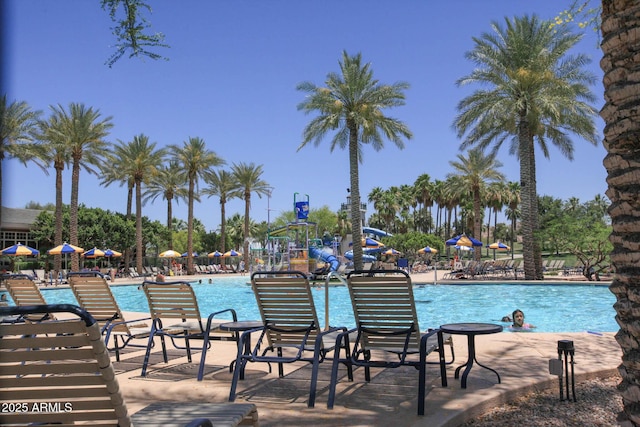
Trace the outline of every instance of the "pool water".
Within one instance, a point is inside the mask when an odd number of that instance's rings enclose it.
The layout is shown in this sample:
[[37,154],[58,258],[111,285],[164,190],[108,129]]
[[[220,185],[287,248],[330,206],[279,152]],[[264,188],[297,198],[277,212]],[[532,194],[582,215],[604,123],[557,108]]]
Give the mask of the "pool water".
[[[466,322],[484,322],[502,324],[505,328],[511,324],[501,322],[502,316],[509,315],[517,308],[523,310],[526,316],[525,321],[536,326],[535,332],[616,332],[619,328],[614,318],[615,296],[604,286],[548,284],[543,285],[479,284],[466,283],[462,285],[414,285],[414,296],[421,330],[447,323]],[[205,318],[209,313],[227,308],[234,308],[240,320],[256,320],[261,318],[249,282],[248,276],[225,278],[214,278],[214,283],[192,284],[199,303],[201,313]],[[354,326],[351,303],[345,286],[332,286],[329,290],[330,325],[335,326]],[[148,313],[148,307],[144,292],[136,285],[126,286],[113,286],[112,290],[117,301],[123,311]],[[77,303],[70,289],[43,289],[44,298],[49,303]],[[325,325],[325,288],[313,287],[313,293],[321,327]]]

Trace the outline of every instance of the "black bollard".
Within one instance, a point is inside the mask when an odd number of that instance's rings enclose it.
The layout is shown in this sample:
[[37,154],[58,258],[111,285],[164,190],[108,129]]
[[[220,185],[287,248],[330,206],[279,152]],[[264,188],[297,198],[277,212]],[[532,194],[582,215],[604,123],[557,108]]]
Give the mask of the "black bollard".
[[[573,399],[573,403],[577,401],[575,391],[574,366],[575,362],[574,357],[575,350],[573,341],[567,340],[560,340],[558,343],[558,360],[564,360],[564,373],[565,379],[567,400],[570,401],[569,390],[569,382],[571,379],[571,390]],[[562,374],[559,378],[560,388],[560,401],[564,400],[562,380]],[[569,365],[571,365],[571,368],[569,372]]]

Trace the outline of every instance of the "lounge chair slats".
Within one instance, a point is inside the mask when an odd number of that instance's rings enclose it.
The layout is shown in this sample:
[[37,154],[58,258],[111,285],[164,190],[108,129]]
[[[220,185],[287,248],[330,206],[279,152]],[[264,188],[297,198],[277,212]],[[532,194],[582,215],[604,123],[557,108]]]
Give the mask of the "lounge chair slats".
[[[347,328],[332,328],[326,331],[320,329],[316,310],[308,279],[304,273],[293,271],[275,271],[273,272],[254,272],[251,277],[252,286],[260,312],[263,328],[243,333],[240,340],[234,373],[229,396],[229,401],[234,401],[237,384],[248,362],[263,362],[278,363],[279,377],[283,377],[283,363],[305,362],[313,364],[309,392],[308,407],[315,407],[316,387],[319,365],[324,360],[329,359],[328,354],[333,351],[333,358],[339,358],[339,350],[335,350],[336,335]],[[244,351],[250,340],[251,332],[260,332],[260,336],[250,353]],[[348,366],[349,377],[352,378],[351,367]],[[282,353],[284,349],[288,349],[287,354]]]
[[[45,305],[26,307],[0,307],[0,316],[31,315],[35,318],[42,318],[42,314],[65,312],[65,319],[71,315],[76,317],[62,321],[52,321],[0,324],[0,405],[23,405],[10,412],[0,412],[0,425],[7,426],[39,425],[74,426],[80,425],[128,427],[132,425],[126,406],[122,398],[109,355],[102,339],[99,324],[89,314],[78,307],[69,305]],[[257,410],[254,404],[222,404],[183,402],[157,402],[134,416],[136,425],[185,426],[193,417],[208,418],[214,426],[259,425]]]
[[[446,386],[445,364],[443,346],[445,336],[437,329],[424,334],[420,332],[410,276],[402,270],[387,270],[365,271],[350,272],[346,278],[357,327],[340,335],[339,342],[349,343],[349,358],[352,365],[365,367],[365,381],[370,381],[370,367],[394,368],[404,365],[414,366],[419,370],[418,381],[418,415],[424,415],[425,384],[427,356],[432,351],[438,350],[442,385]],[[338,363],[333,362],[328,403],[328,408],[332,408],[335,399],[338,368]]]
[[[120,350],[128,345],[135,347],[146,347],[146,345],[130,343],[135,339],[147,339],[151,329],[149,324],[145,323],[143,319],[130,322],[125,320],[106,279],[103,275],[97,272],[83,272],[81,273],[70,273],[68,277],[69,284],[79,304],[97,320],[104,335],[104,339],[108,349],[116,351],[116,361],[120,359]],[[110,337],[114,336],[113,345],[109,348]]]

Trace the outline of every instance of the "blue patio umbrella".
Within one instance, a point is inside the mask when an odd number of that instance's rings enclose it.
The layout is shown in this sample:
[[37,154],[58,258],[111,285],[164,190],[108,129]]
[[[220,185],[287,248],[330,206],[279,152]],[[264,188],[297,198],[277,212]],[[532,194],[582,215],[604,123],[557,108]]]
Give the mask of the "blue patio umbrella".
[[65,254],[80,253],[85,252],[83,248],[72,245],[66,242],[63,243],[63,244],[53,248],[47,251],[48,254],[54,255]]
[[93,248],[87,251],[82,254],[84,258],[92,258],[103,257],[105,254],[105,252],[101,250],[96,247]]
[[501,242],[496,242],[489,245],[489,249],[500,250],[510,250],[510,247],[507,245]]
[[1,255],[14,256],[39,256],[40,252],[36,249],[30,247],[21,243],[16,244],[6,248],[1,251]]
[[[181,254],[181,257],[185,257],[185,259],[188,255],[188,253],[186,252]],[[197,252],[196,252],[192,253],[193,258],[194,257],[198,257],[199,256]]]
[[216,250],[216,251],[209,253],[208,256],[209,258],[218,257],[222,257],[223,254],[220,252]]
[[460,235],[446,241],[445,244],[448,246],[464,246],[468,247],[479,246],[479,247],[483,246],[483,243],[465,234]]
[[431,253],[438,253],[438,251],[437,249],[427,246],[418,250],[418,253],[422,254]]
[[123,254],[119,252],[111,249],[106,249],[104,252],[104,256],[108,258],[117,257],[123,256],[121,255]]
[[388,249],[382,252],[383,255],[392,256],[397,256],[401,254],[401,252],[395,249],[391,248]]
[[233,257],[242,256],[242,254],[234,250],[232,250],[225,252],[223,255],[223,257]]

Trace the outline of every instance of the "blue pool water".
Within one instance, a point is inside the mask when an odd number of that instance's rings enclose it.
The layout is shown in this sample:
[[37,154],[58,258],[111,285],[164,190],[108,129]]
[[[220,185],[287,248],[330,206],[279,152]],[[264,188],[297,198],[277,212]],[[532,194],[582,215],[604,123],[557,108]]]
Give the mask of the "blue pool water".
[[[413,290],[421,329],[457,322],[485,322],[502,324],[506,327],[509,323],[500,323],[501,318],[518,308],[524,311],[527,322],[536,325],[535,332],[614,332],[619,329],[614,319],[615,313],[613,306],[615,298],[606,286],[572,285],[558,285],[465,284],[461,285],[416,285]],[[235,308],[240,320],[253,320],[261,318],[247,276],[228,278],[214,278],[214,284],[193,284],[202,315],[206,317],[209,313],[226,308]],[[329,288],[330,325],[335,326],[353,326],[354,322],[348,291],[343,285]],[[148,312],[148,307],[144,293],[136,285],[111,287],[115,297],[123,311]],[[70,289],[43,289],[43,296],[48,303],[77,303]],[[314,288],[313,293],[321,327],[325,322],[325,288]]]

